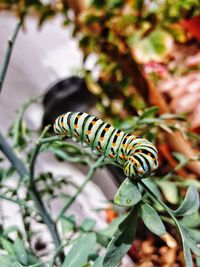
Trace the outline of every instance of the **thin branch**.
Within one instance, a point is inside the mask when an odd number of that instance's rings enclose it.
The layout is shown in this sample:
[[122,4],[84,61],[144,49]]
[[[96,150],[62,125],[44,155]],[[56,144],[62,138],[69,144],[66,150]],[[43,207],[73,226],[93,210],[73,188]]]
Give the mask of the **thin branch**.
[[29,173],[26,167],[23,162],[22,162],[20,158],[19,159],[13,150],[7,142],[1,133],[0,134],[0,149],[2,152],[9,160],[13,166],[16,170],[19,175],[20,175],[21,179],[25,179],[24,178],[29,176]]
[[104,156],[101,156],[96,162],[89,170],[86,176],[86,178],[82,185],[79,188],[74,196],[69,199],[60,212],[56,220],[56,223],[60,218],[74,202],[78,196],[83,190],[86,185],[91,179],[96,170],[101,164],[104,159]]
[[8,40],[8,44],[6,53],[4,59],[3,64],[0,70],[0,93],[1,93],[4,81],[8,67],[9,63],[13,48],[15,42],[21,25],[21,22],[18,22],[16,26],[12,36],[11,39]]
[[31,209],[33,208],[31,207],[27,204],[25,204],[27,203],[23,201],[18,199],[14,199],[11,197],[7,197],[4,195],[0,194],[0,199],[3,199],[14,203],[26,208]]
[[50,127],[51,126],[46,126],[43,131],[33,151],[31,155],[30,164],[30,185],[31,187],[34,183],[34,172],[36,160],[41,148],[42,144],[40,141],[45,135],[49,129]]

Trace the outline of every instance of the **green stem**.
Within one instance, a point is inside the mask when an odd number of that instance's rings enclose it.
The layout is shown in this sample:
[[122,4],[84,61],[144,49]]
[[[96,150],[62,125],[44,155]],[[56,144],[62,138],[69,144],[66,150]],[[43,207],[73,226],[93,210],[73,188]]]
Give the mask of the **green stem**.
[[51,137],[45,138],[40,139],[39,143],[40,145],[53,142],[56,141],[61,141],[62,140],[64,136],[55,136]]
[[0,70],[0,93],[1,93],[4,81],[8,67],[9,63],[13,48],[15,42],[21,25],[21,22],[18,22],[15,28],[12,36],[11,39],[8,40],[8,44],[6,52],[4,59],[3,64]]
[[14,199],[10,197],[6,197],[5,195],[0,194],[0,199],[3,199],[14,203],[19,205],[23,207],[27,207],[26,208],[30,209],[33,208],[28,205],[23,201],[18,199]]
[[82,185],[79,188],[74,196],[69,199],[69,200],[64,206],[60,212],[56,220],[56,223],[60,218],[67,210],[73,203],[76,199],[78,196],[82,191],[86,185],[91,179],[96,170],[101,164],[104,159],[104,156],[101,156],[96,162],[89,170],[86,176],[86,178]]
[[19,159],[13,150],[7,142],[1,133],[0,134],[0,149],[4,155],[8,158],[12,165],[15,169],[21,178],[22,179],[29,176],[29,173],[26,167],[23,162],[22,162],[20,158]]
[[40,141],[45,135],[49,129],[50,127],[51,126],[46,126],[43,131],[34,149],[31,154],[30,165],[30,185],[31,187],[34,183],[34,173],[36,160],[41,148],[42,144]]
[[42,96],[36,97],[35,97],[26,102],[20,109],[18,113],[17,117],[14,124],[13,131],[14,129],[13,138],[13,142],[15,148],[18,145],[20,137],[20,131],[22,124],[24,114],[31,104],[36,102],[40,100]]

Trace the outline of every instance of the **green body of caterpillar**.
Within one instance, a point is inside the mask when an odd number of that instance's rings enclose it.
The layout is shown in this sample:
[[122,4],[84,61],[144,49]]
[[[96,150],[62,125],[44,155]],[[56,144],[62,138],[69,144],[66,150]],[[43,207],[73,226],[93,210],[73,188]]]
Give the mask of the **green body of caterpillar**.
[[106,157],[113,159],[113,161],[118,162],[123,169],[126,176],[130,177],[147,177],[151,172],[155,171],[158,167],[158,156],[156,147],[152,143],[147,140],[140,137],[135,136],[132,134],[127,134],[120,130],[115,128],[96,117],[82,112],[69,112],[62,115],[57,118],[54,125],[54,129],[56,134],[63,134],[77,142],[81,142],[84,147],[91,147],[92,151],[97,154],[102,154]]

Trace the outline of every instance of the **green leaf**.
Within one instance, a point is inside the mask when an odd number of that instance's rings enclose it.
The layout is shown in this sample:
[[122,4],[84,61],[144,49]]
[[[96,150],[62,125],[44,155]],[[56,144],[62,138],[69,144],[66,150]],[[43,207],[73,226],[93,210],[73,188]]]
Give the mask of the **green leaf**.
[[29,264],[28,263],[27,255],[25,247],[23,241],[21,239],[17,238],[14,243],[14,249],[16,253],[17,257],[17,258],[19,261],[20,262],[25,265]]
[[186,195],[181,205],[177,210],[173,211],[173,213],[177,216],[181,216],[190,215],[198,211],[199,207],[199,195],[197,189],[193,186],[189,186],[188,191],[187,189]]
[[91,266],[94,267],[102,267],[103,257],[101,256],[99,257],[95,260],[93,265]]
[[[154,179],[148,178],[144,178],[146,179],[142,179],[142,181],[156,196],[157,194],[157,197],[161,200],[162,200],[162,196],[158,187],[153,180]],[[139,187],[142,191],[143,189],[143,188],[140,184]]]
[[115,219],[105,228],[97,232],[97,233],[105,236],[109,238],[112,238],[114,234],[117,230],[119,225],[127,216],[128,215],[122,215],[120,216]]
[[154,106],[152,107],[151,107],[147,109],[145,109],[141,116],[139,118],[140,120],[146,118],[153,117],[156,113],[157,111],[158,113],[158,107]]
[[5,238],[1,238],[1,241],[3,249],[7,251],[10,255],[15,255],[15,251],[13,245],[14,244]]
[[6,266],[4,267],[13,267],[13,262],[16,260],[15,257],[13,257],[9,255],[1,255],[0,258],[0,266],[2,267]]
[[180,115],[168,113],[166,113],[158,117],[161,119],[167,119],[165,120],[170,119],[185,120],[186,119],[185,115]]
[[68,216],[68,217],[64,215],[63,215],[60,220],[61,221],[62,229],[63,234],[65,234],[69,232],[74,230],[75,226],[75,224],[74,217],[72,216]]
[[62,263],[62,267],[80,267],[87,263],[87,259],[89,255],[93,249],[95,245],[96,241],[96,235],[93,233],[89,233],[80,237],[73,246],[70,250],[68,254],[66,256],[63,265]]
[[181,223],[181,228],[188,245],[193,252],[195,254],[199,256],[200,256],[200,246],[199,248],[200,242],[200,235],[199,230],[191,229],[190,229],[186,227],[184,227]]
[[178,190],[176,184],[172,182],[168,181],[159,181],[158,184],[161,189],[164,196],[169,203],[173,204],[177,204],[178,200]]
[[115,234],[113,238],[109,244],[104,258],[102,267],[115,267],[119,264],[121,260],[130,248],[134,239],[136,231],[137,220],[138,216],[138,205],[137,205],[132,208],[132,209],[127,216],[119,225],[118,229]]
[[185,216],[180,220],[181,224],[182,224],[186,227],[193,228],[193,227],[197,227],[200,223],[200,216],[199,212],[197,212],[190,215],[186,216]]
[[186,267],[193,267],[193,263],[192,256],[190,249],[186,242],[187,241],[183,241],[183,246],[184,258]]
[[128,178],[126,178],[121,185],[118,190],[114,198],[114,203],[120,206],[129,207],[134,205],[138,203],[141,199],[142,198],[141,193],[133,181],[132,181]]
[[140,213],[142,220],[143,218],[144,223],[149,230],[155,234],[159,236],[161,236],[165,234],[166,232],[166,230],[164,225],[156,211],[155,211],[149,204],[145,203],[140,206]]
[[87,232],[91,231],[96,223],[95,220],[87,218],[82,222],[82,224],[80,226],[80,230],[85,231],[83,232]]
[[196,261],[197,267],[200,267],[200,257],[196,256]]

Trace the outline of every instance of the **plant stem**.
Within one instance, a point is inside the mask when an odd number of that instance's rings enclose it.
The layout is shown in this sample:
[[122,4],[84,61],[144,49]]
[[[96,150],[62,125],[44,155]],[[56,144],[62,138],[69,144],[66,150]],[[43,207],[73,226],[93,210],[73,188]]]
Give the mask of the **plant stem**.
[[18,22],[15,28],[12,36],[11,39],[8,40],[8,44],[6,52],[4,59],[3,64],[0,70],[0,93],[1,93],[4,81],[8,67],[9,63],[13,48],[15,42],[21,25],[21,22]]
[[0,199],[3,199],[14,203],[19,205],[23,207],[25,207],[29,209],[30,209],[32,208],[23,201],[18,199],[14,199],[10,197],[6,197],[5,195],[0,194]]
[[41,148],[42,144],[40,141],[45,135],[49,129],[50,127],[51,126],[46,126],[43,131],[31,155],[30,164],[30,185],[32,186],[34,183],[34,172],[36,160]]
[[19,159],[13,150],[7,142],[1,133],[0,134],[0,149],[4,155],[8,158],[12,165],[14,167],[21,178],[22,179],[24,179],[24,177],[28,177],[29,175],[29,173],[26,167],[23,162],[22,162],[20,158]]
[[40,145],[53,142],[56,141],[61,141],[64,136],[54,136],[52,137],[44,138],[40,139],[39,143]]
[[89,170],[86,176],[86,178],[82,185],[79,188],[74,196],[69,199],[69,200],[64,206],[60,212],[56,220],[56,223],[60,218],[67,210],[73,203],[76,199],[78,196],[82,191],[86,185],[91,179],[95,171],[101,164],[104,158],[104,156],[101,156],[96,162]]
[[14,130],[13,137],[13,142],[15,148],[18,145],[20,137],[20,131],[22,124],[24,114],[30,105],[40,100],[41,98],[41,96],[37,97],[35,97],[29,100],[24,104],[23,105],[20,109],[16,118],[13,129]]

